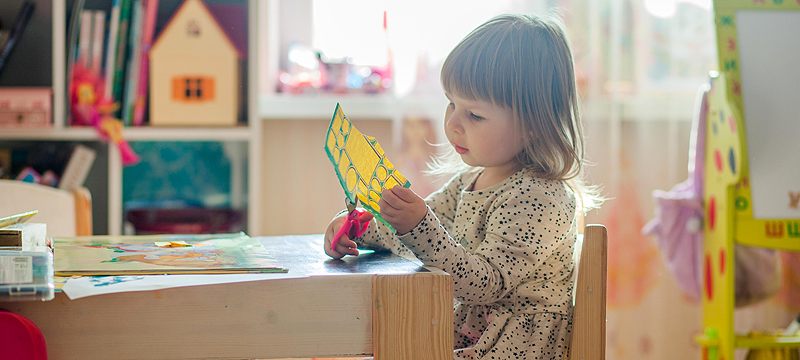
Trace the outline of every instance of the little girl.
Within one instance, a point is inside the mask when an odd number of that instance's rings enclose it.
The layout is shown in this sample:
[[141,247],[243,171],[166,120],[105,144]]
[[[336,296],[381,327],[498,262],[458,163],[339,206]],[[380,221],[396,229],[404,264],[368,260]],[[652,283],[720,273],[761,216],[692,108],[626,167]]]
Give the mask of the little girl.
[[[455,307],[455,359],[564,359],[568,356],[571,322],[573,247],[576,239],[578,198],[584,210],[594,204],[593,194],[580,181],[583,157],[583,142],[571,52],[563,29],[555,20],[528,16],[506,15],[491,19],[473,31],[455,47],[444,62],[441,78],[449,102],[445,115],[445,134],[459,163],[457,174],[447,184],[424,200],[409,189],[397,187],[384,191],[380,203],[381,215],[397,232],[375,221],[360,239],[341,238],[335,249],[330,249],[330,240],[343,223],[344,214],[334,218],[325,233],[325,252],[333,258],[358,254],[357,246],[383,247],[448,272],[454,281]],[[454,169],[453,164],[440,161],[439,167]]]

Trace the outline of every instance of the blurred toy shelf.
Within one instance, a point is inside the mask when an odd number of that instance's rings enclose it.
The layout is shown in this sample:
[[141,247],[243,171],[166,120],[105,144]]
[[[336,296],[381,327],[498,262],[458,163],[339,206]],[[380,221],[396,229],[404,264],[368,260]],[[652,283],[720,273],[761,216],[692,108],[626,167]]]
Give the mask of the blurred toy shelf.
[[[164,115],[157,126],[145,125],[153,118],[145,116],[144,126],[124,126],[121,134],[142,155],[151,154],[140,163],[149,167],[155,160],[162,169],[174,165],[175,159],[162,157],[153,152],[172,150],[190,152],[196,157],[202,154],[204,143],[215,149],[224,149],[214,154],[219,158],[187,161],[202,171],[207,171],[209,164],[228,163],[225,183],[229,193],[220,195],[227,199],[229,206],[244,215],[241,231],[253,232],[258,222],[259,202],[246,200],[260,198],[261,148],[261,128],[257,105],[256,82],[247,80],[258,76],[257,61],[258,52],[246,49],[256,49],[258,42],[255,17],[258,12],[259,0],[204,0],[212,10],[222,12],[221,18],[244,25],[236,38],[235,46],[244,57],[238,59],[242,75],[239,94],[244,98],[231,100],[237,109],[235,119],[228,116],[218,121],[213,117],[203,122],[197,119],[208,114],[197,115],[182,111],[175,112],[187,116],[179,120]],[[14,74],[31,70],[30,59],[46,56],[52,60],[43,65],[52,68],[37,77],[45,77],[44,81],[25,81],[5,78],[0,86],[37,86],[50,88],[53,94],[50,106],[52,121],[49,127],[0,127],[0,150],[36,147],[45,144],[55,144],[64,148],[74,143],[88,144],[98,150],[99,155],[87,184],[94,197],[95,207],[102,210],[95,215],[95,233],[117,235],[124,232],[126,201],[139,199],[128,199],[126,190],[138,176],[126,175],[130,168],[123,166],[117,145],[104,142],[94,127],[70,126],[66,101],[67,79],[67,54],[70,14],[77,1],[47,0],[34,0],[37,8],[28,28],[28,43],[24,42],[10,62]],[[182,0],[161,0],[152,3],[158,4],[156,29],[164,28],[179,9],[190,8]],[[112,2],[98,1],[80,1],[86,11],[111,13]],[[13,17],[19,6],[15,1],[0,7],[4,19]],[[34,39],[35,49],[46,54],[31,53],[22,51],[30,42]],[[195,16],[196,10],[182,10],[186,16]],[[215,74],[219,83],[228,77]],[[133,0],[132,4],[146,4]],[[105,26],[111,20],[108,15]]]

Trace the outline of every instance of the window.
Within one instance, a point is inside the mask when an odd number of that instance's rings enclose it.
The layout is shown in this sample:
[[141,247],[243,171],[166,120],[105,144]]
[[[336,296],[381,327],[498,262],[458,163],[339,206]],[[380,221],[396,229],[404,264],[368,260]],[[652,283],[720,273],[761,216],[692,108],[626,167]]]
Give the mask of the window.
[[173,79],[173,99],[178,101],[190,103],[208,102],[214,99],[214,79],[210,77],[185,76],[187,77],[177,77]]
[[527,13],[544,8],[539,1],[497,0],[493,1],[413,0],[394,1],[354,0],[340,0],[334,1],[312,0],[313,17],[311,46],[324,54],[329,54],[334,57],[351,57],[354,63],[379,66],[391,63],[393,74],[393,93],[401,97],[411,94],[423,95],[429,91],[439,92],[438,79],[439,69],[450,50],[470,31],[488,19],[487,14],[497,14],[514,12]]
[[[392,72],[391,96],[400,99],[437,99],[440,95],[439,72],[445,56],[468,32],[494,15],[506,13],[555,14],[562,18],[572,45],[579,89],[587,116],[606,117],[612,112],[626,119],[663,118],[690,119],[693,112],[693,102],[698,87],[707,81],[707,72],[716,69],[716,46],[710,0],[500,0],[496,1],[466,0],[405,0],[401,1],[349,0],[300,0],[288,2],[278,2],[277,20],[268,31],[277,31],[278,48],[271,69],[287,70],[289,44],[298,44],[335,58],[347,57],[355,63],[375,65],[389,62]],[[276,88],[277,76],[265,76],[261,88],[270,93]]]

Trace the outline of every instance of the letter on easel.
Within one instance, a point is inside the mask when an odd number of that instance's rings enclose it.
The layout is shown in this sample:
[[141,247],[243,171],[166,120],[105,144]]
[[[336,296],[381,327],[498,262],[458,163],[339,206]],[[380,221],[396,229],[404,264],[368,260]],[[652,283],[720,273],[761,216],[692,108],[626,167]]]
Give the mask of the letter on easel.
[[790,192],[788,193],[789,197],[789,207],[792,209],[800,209],[800,192]]
[[800,222],[793,221],[787,223],[787,229],[789,237],[796,238],[800,237]]
[[784,234],[784,229],[782,221],[766,221],[765,224],[765,232],[767,237],[774,238],[782,238]]

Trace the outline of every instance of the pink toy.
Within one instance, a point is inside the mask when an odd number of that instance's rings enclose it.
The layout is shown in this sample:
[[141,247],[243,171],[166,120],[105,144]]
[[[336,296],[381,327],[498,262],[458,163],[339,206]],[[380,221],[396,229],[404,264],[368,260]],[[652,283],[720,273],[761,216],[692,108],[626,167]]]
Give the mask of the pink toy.
[[112,141],[119,149],[123,165],[132,165],[138,163],[139,158],[122,135],[122,124],[120,120],[112,116],[118,105],[109,99],[103,98],[104,90],[104,82],[101,77],[77,63],[73,70],[72,77],[72,82],[70,87],[71,125],[76,126],[93,126],[104,141]]

